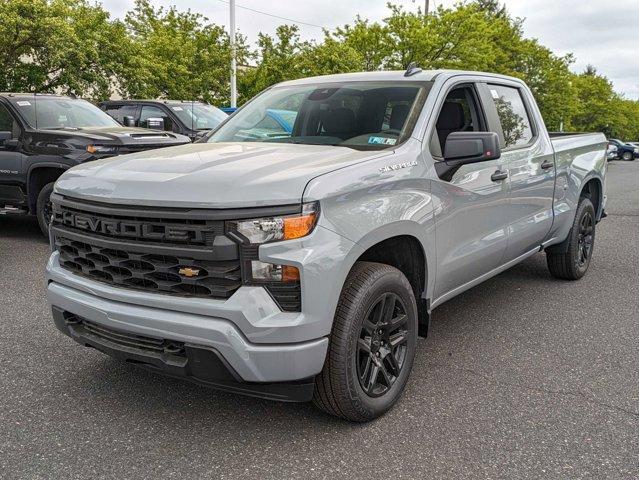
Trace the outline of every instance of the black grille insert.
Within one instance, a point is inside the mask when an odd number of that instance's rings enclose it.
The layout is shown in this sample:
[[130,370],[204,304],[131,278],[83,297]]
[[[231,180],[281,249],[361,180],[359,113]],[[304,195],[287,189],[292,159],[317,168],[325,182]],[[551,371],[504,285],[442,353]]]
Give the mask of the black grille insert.
[[229,298],[241,285],[240,260],[218,261],[200,260],[182,256],[171,256],[139,253],[118,249],[105,248],[58,235],[55,239],[56,246],[60,253],[60,264],[64,268],[91,279],[117,286],[153,292],[223,299]]

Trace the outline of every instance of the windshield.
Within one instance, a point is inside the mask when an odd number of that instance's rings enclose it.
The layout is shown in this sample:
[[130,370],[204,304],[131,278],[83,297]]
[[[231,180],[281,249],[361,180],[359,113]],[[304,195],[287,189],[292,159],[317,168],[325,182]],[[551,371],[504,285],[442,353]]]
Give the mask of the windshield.
[[195,130],[209,130],[215,128],[224,120],[229,116],[218,108],[208,105],[188,102],[178,105],[170,105],[171,109],[184,125]]
[[75,129],[89,127],[101,127],[120,126],[115,120],[97,107],[84,100],[61,97],[34,96],[33,98],[13,100],[13,103],[25,120],[32,128],[45,129],[62,129],[66,128]]
[[207,138],[207,142],[272,142],[317,145],[332,145],[363,149],[376,149],[392,148],[410,135],[414,123],[411,119],[419,113],[419,108],[414,108],[417,102],[425,96],[424,83],[410,82],[351,82],[347,83],[274,87],[268,90],[250,102]]

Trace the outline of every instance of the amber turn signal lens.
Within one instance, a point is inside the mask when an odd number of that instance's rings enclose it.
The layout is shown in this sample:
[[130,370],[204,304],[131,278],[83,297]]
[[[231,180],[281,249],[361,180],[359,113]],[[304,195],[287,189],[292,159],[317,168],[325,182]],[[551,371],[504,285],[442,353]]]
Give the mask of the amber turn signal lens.
[[294,239],[303,237],[309,234],[314,228],[317,218],[317,214],[315,212],[308,214],[294,217],[284,218],[284,240]]
[[284,265],[282,267],[282,282],[296,282],[300,280],[300,274],[298,268],[292,266]]
[[92,154],[98,151],[98,150],[95,146],[91,145],[88,145],[86,148],[87,152],[91,153]]

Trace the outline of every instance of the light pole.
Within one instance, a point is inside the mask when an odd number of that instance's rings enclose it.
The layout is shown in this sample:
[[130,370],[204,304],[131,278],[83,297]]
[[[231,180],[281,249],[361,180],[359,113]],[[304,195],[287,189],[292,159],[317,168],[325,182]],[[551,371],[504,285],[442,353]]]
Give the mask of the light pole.
[[230,36],[231,58],[231,63],[230,94],[231,98],[230,99],[231,107],[235,108],[237,105],[237,76],[236,53],[236,38],[235,15],[235,0],[230,0],[229,4],[230,6]]
[[425,0],[425,15],[428,15],[429,13],[429,0]]

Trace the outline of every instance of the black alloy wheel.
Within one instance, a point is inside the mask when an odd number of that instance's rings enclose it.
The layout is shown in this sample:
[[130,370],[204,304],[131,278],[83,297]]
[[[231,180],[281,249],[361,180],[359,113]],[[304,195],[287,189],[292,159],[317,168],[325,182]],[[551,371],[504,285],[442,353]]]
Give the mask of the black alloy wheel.
[[578,237],[577,264],[578,268],[584,268],[589,261],[592,253],[594,241],[594,219],[591,212],[587,211],[583,216],[580,223]]
[[378,397],[385,394],[392,386],[400,375],[406,357],[407,347],[407,320],[406,309],[401,299],[395,293],[384,293],[377,299],[363,323],[357,345],[357,372],[361,387],[365,393],[371,397]]

